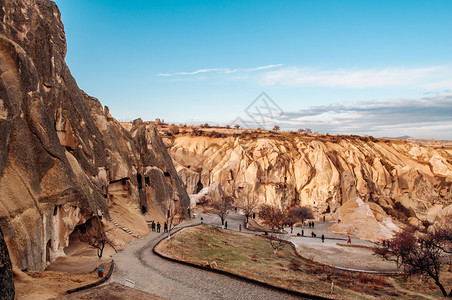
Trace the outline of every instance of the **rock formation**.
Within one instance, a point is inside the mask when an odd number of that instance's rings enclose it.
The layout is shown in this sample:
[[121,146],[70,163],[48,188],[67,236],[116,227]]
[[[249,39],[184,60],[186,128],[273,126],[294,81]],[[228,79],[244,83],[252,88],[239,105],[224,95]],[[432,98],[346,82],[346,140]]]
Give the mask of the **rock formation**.
[[[146,223],[140,215],[140,208],[142,204],[155,205],[165,214],[163,200],[178,201],[183,208],[188,208],[189,200],[164,145],[156,131],[137,123],[132,134],[124,129],[96,99],[87,95],[79,89],[65,62],[66,44],[64,29],[58,8],[54,2],[46,0],[9,0],[0,2],[0,101],[0,209],[0,222],[13,264],[21,269],[41,270],[59,255],[64,255],[64,248],[69,244],[69,237],[76,227],[94,217],[100,217],[104,225],[114,227],[109,221],[113,218],[123,225],[129,227],[133,225],[140,235],[148,231]],[[166,198],[158,198],[161,190],[166,190]],[[115,240],[121,244],[121,238],[111,236]],[[114,235],[115,230],[108,233]]]
[[12,266],[8,251],[3,235],[1,228],[0,229],[0,294],[2,299],[14,299],[15,291],[13,279]]
[[451,145],[441,146],[424,146],[406,141],[377,139],[367,137],[265,132],[261,131],[246,131],[229,133],[223,129],[204,129],[203,135],[189,128],[175,136],[170,134],[165,138],[179,174],[185,184],[189,194],[195,193],[215,182],[220,182],[226,194],[238,199],[245,197],[256,197],[260,203],[274,202],[284,208],[299,204],[311,206],[317,214],[333,215],[345,202],[359,198],[366,202],[377,204],[378,208],[372,204],[372,210],[382,210],[394,219],[419,225],[427,225],[432,222],[442,209],[452,203],[452,149]]

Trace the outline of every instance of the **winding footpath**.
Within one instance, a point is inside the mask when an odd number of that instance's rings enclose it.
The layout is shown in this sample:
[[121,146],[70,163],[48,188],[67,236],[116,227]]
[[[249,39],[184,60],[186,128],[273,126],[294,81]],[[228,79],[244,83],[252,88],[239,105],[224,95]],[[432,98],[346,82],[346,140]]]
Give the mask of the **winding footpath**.
[[[300,298],[268,288],[227,276],[172,262],[161,258],[153,253],[152,249],[160,240],[166,237],[166,234],[159,234],[152,232],[144,238],[132,241],[126,248],[115,254],[113,258],[116,265],[115,271],[110,282],[115,282],[170,299],[258,299],[262,300],[267,299],[300,299]],[[181,228],[200,223],[200,218],[199,217],[182,224]],[[210,219],[204,222],[209,223]]]

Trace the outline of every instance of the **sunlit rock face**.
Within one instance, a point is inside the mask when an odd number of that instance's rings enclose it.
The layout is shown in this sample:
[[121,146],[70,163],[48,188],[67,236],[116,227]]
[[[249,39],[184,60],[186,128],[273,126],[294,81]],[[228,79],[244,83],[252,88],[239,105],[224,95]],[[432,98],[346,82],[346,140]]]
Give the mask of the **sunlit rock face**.
[[[311,206],[317,215],[324,214],[331,216],[347,201],[359,198],[365,203],[374,203],[368,208],[375,212],[381,209],[386,215],[404,222],[432,222],[443,207],[452,204],[452,146],[422,146],[418,144],[396,140],[380,140],[348,136],[304,135],[299,134],[258,132],[243,134],[226,134],[218,138],[205,136],[195,136],[187,129],[187,133],[179,134],[165,138],[180,175],[190,193],[217,182],[221,183],[225,193],[237,199],[244,197],[255,197],[262,203],[275,203],[284,208],[299,204]],[[383,214],[379,213],[374,217],[383,219]]]
[[[54,2],[46,0],[9,0],[0,2],[0,210],[0,222],[13,264],[22,269],[42,269],[59,255],[64,255],[64,248],[69,242],[68,238],[74,228],[92,217],[102,217],[102,222],[107,223],[113,212],[117,215],[126,214],[125,220],[139,220],[141,204],[159,204],[160,199],[144,191],[145,181],[144,174],[148,168],[157,168],[167,173],[165,184],[172,187],[171,199],[177,200],[184,207],[188,207],[189,199],[176,172],[160,136],[143,125],[136,124],[134,131],[143,133],[133,134],[123,128],[100,103],[97,99],[89,96],[79,89],[64,60],[66,53],[66,40],[59,10]],[[116,207],[129,207],[124,212]]]

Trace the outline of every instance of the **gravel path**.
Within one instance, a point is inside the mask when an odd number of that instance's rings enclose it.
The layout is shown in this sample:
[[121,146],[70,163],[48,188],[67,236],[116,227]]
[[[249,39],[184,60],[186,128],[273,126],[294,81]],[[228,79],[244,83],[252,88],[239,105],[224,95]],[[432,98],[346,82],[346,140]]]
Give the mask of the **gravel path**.
[[[167,234],[159,234],[152,232],[144,238],[132,241],[126,248],[114,255],[116,269],[110,282],[115,282],[160,296],[171,299],[244,299],[248,298],[257,299],[297,299],[296,297],[274,290],[223,275],[168,261],[159,257],[152,252],[153,247]],[[327,229],[331,223],[316,223],[314,231],[318,238],[310,238],[311,229],[305,227],[305,237],[299,237],[295,234],[300,232],[302,228],[294,228],[293,234],[284,234],[283,236],[296,245],[297,250],[301,255],[326,264],[349,268],[364,270],[391,271],[395,270],[394,266],[372,255],[372,251],[367,249],[338,246],[337,243],[344,244],[346,236],[329,233]],[[198,214],[195,218],[180,225],[184,227],[195,224],[201,224],[201,216],[205,224],[221,226],[219,217],[212,215]],[[257,233],[244,229],[244,216],[239,213],[230,213],[227,219],[229,230],[239,231],[239,225],[242,225],[242,232]],[[353,244],[371,246],[375,244],[356,239],[352,239]],[[320,237],[323,232],[327,238],[323,244]],[[290,228],[285,230],[290,232]]]
[[[164,235],[152,232],[143,239],[138,239],[131,242],[126,248],[114,255],[114,259],[116,264],[116,269],[110,281],[115,282],[154,294],[163,297],[171,299],[264,299],[299,299],[299,298],[280,292],[254,284],[215,273],[176,263],[165,260],[153,254],[152,249]],[[191,224],[200,224],[200,216],[188,222],[183,224],[184,227]],[[210,217],[206,216],[205,223],[209,222]]]

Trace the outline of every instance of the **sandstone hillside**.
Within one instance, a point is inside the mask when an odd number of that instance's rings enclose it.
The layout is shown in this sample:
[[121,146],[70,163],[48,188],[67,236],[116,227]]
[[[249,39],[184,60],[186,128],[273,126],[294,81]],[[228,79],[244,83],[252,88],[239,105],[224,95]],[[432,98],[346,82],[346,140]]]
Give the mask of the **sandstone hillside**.
[[85,94],[78,86],[65,62],[66,46],[65,34],[59,10],[54,2],[47,0],[1,0],[0,5],[0,223],[14,266],[21,269],[38,270],[43,269],[59,256],[64,255],[64,248],[68,246],[71,234],[75,228],[94,218],[100,218],[112,242],[119,248],[134,237],[120,228],[125,227],[134,228],[134,234],[147,234],[148,228],[140,212],[141,205],[146,204],[164,216],[168,201],[176,201],[182,208],[188,208],[189,200],[156,128],[146,128],[139,120],[135,122],[132,132],[125,130],[96,99]]
[[[405,141],[353,136],[336,136],[313,134],[283,133],[257,130],[252,131],[218,128],[199,128],[181,127],[176,130],[160,126],[171,155],[174,159],[177,170],[186,187],[188,193],[193,194],[210,185],[217,182],[221,184],[225,193],[235,198],[239,203],[246,198],[256,198],[259,203],[274,203],[284,208],[299,204],[311,206],[315,211],[317,216],[323,215],[340,220],[338,209],[348,201],[360,198],[366,203],[374,203],[377,207],[371,206],[381,220],[387,216],[399,222],[409,222],[421,226],[429,225],[434,222],[436,217],[452,203],[452,144],[447,142],[434,143],[430,141],[427,146],[420,141]],[[342,231],[351,231],[350,227]]]

